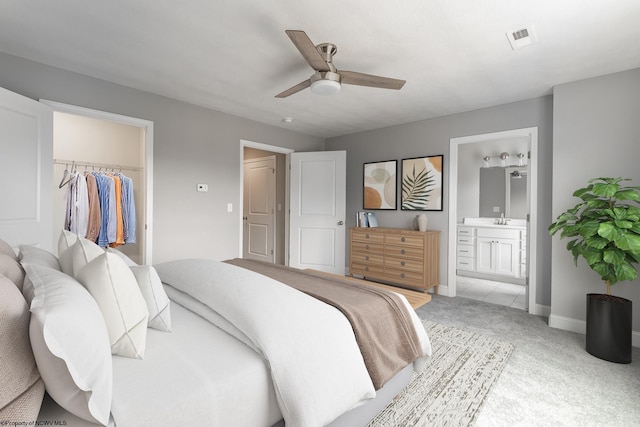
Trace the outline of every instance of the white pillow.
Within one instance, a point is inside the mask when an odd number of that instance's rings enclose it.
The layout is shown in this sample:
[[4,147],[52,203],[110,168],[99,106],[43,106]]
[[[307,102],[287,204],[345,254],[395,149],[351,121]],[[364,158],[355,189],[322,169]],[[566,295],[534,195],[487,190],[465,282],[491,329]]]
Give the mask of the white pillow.
[[163,331],[171,331],[170,305],[170,301],[162,285],[162,283],[154,267],[147,265],[141,266],[132,266],[130,268],[134,275],[144,298],[149,312],[148,327]]
[[146,345],[146,332],[148,316],[148,310],[146,304],[133,273],[123,260],[114,254],[106,252],[95,258],[79,271],[77,278],[89,291],[99,305],[108,330],[112,354],[135,358],[143,358]]
[[62,271],[58,260],[54,254],[44,249],[31,245],[20,245],[19,259],[21,263],[28,263],[41,265],[49,267],[59,271]]
[[140,265],[138,264],[125,254],[119,250],[109,247],[105,249],[107,250],[105,251],[113,253],[115,254],[122,258],[129,267],[136,266]]
[[67,250],[72,251],[72,256],[73,276],[76,277],[79,271],[91,261],[97,257],[105,253],[104,249],[92,242],[84,238],[80,237],[75,244]]
[[69,275],[73,275],[73,266],[72,251],[69,251],[69,248],[73,246],[78,239],[78,235],[67,230],[62,230],[58,240],[58,258],[62,271]]
[[73,278],[63,273],[41,265],[25,263],[24,268],[34,288],[34,298],[31,305],[30,338],[37,366],[49,394],[60,406],[77,416],[91,422],[106,425],[109,421],[112,393],[112,364],[108,333],[98,305],[84,287]]

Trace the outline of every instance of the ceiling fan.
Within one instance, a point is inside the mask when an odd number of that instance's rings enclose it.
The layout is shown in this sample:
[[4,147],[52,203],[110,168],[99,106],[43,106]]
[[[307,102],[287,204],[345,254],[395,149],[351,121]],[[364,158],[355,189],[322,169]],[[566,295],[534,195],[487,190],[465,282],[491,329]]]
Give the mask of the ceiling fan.
[[316,72],[308,79],[290,88],[275,96],[277,98],[284,98],[310,87],[313,93],[321,95],[329,95],[339,92],[342,84],[347,84],[399,90],[405,85],[405,80],[396,79],[349,71],[337,70],[332,61],[333,57],[337,52],[337,46],[330,43],[323,43],[315,46],[304,31],[296,30],[286,30],[287,34],[307,62]]

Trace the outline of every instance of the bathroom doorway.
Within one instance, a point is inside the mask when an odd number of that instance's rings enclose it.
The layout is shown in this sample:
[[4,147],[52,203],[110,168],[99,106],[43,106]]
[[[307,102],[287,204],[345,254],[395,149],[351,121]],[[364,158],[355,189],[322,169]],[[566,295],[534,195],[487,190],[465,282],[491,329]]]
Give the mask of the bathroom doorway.
[[[535,253],[537,229],[537,127],[450,139],[451,165],[449,169],[449,225],[448,296],[476,295],[479,300],[482,293],[495,294],[486,301],[493,302],[503,301],[503,305],[513,305],[533,313],[539,311],[535,301],[536,289],[536,258]],[[510,199],[518,200],[521,196],[505,192],[509,187],[520,188],[524,177],[526,184],[526,218],[509,218],[510,213],[522,212],[522,207],[506,207]],[[495,189],[496,195],[481,189],[480,174],[483,169],[496,171],[502,180],[486,187]],[[504,242],[491,237],[490,229],[500,227],[497,233],[517,233]],[[460,241],[459,232],[462,228],[464,233],[471,233],[471,238]],[[514,298],[509,304],[509,296],[499,296],[501,286]],[[460,251],[469,259],[468,263],[464,260],[461,266]],[[508,181],[513,178],[519,180],[512,187]],[[488,260],[496,263],[496,267],[487,267]],[[480,236],[475,235],[477,227],[482,227]],[[504,227],[503,218],[508,219],[508,227]],[[504,275],[505,269],[511,272],[511,276]],[[518,291],[523,293],[516,302]],[[470,288],[476,285],[476,291]],[[491,273],[490,268],[497,269]]]

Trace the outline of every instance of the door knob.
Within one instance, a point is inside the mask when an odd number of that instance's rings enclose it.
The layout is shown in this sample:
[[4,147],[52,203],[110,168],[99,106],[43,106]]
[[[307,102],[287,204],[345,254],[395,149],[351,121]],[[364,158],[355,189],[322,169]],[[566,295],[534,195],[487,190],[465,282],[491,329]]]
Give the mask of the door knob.
[[337,225],[344,225],[344,223],[342,220],[338,222]]

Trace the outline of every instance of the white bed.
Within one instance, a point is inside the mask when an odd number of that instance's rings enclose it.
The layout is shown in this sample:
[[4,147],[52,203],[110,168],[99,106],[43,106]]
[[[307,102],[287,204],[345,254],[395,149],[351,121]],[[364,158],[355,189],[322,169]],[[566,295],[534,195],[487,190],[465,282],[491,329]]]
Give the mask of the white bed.
[[[100,423],[122,427],[129,426],[194,425],[267,427],[277,425],[297,426],[363,426],[393,398],[410,380],[414,366],[419,370],[431,353],[430,343],[416,315],[403,297],[415,327],[421,328],[418,334],[424,356],[403,368],[380,389],[375,390],[364,365],[348,321],[334,308],[290,287],[248,271],[237,271],[239,267],[208,261],[204,263],[191,260],[157,267],[163,281],[179,281],[162,287],[170,299],[170,331],[146,328],[146,341],[143,346],[143,358],[110,356],[112,367],[112,384],[109,419]],[[51,425],[84,426],[97,425],[75,415],[72,405],[45,397],[37,420]],[[40,263],[44,256],[40,251],[25,264],[28,276],[34,262]],[[46,265],[37,267],[53,275],[53,262],[48,255]],[[79,386],[89,402],[93,391]],[[234,305],[230,300],[232,293],[241,304]],[[113,257],[108,257],[109,262],[115,264]],[[300,345],[291,349],[292,342]],[[251,312],[249,321],[244,317]],[[55,272],[57,279],[63,274]]]

